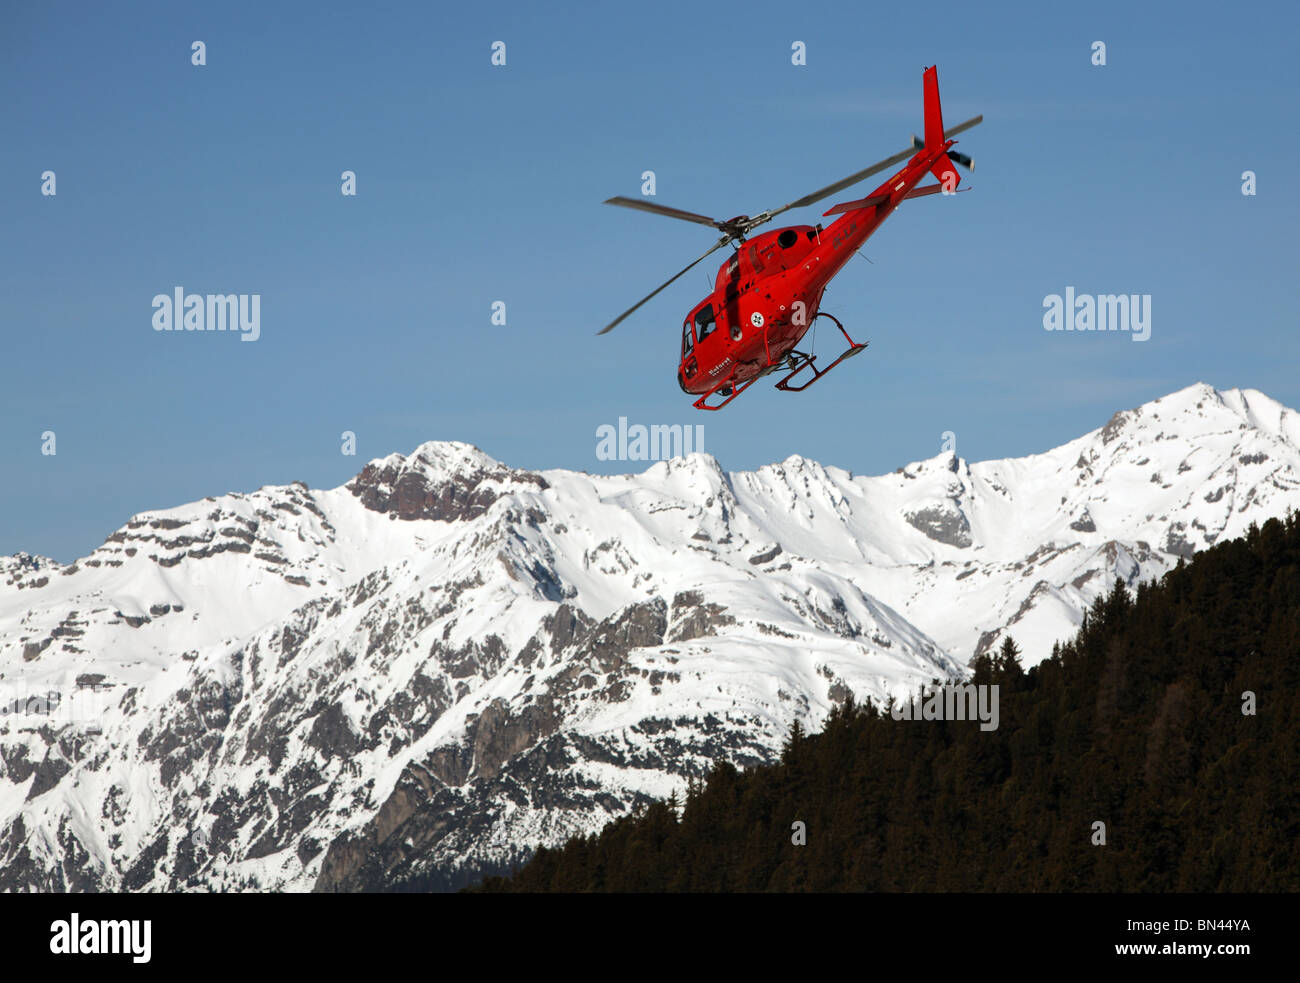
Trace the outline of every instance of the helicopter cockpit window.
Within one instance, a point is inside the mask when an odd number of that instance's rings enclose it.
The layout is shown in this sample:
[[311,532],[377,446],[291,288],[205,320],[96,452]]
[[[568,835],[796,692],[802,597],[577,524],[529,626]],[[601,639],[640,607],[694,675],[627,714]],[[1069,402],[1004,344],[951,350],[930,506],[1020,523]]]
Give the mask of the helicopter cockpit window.
[[693,348],[693,337],[691,329],[691,322],[689,318],[684,322],[682,348],[682,357],[684,358],[692,352]]
[[715,314],[711,303],[696,312],[695,321],[697,338],[701,343],[716,327]]

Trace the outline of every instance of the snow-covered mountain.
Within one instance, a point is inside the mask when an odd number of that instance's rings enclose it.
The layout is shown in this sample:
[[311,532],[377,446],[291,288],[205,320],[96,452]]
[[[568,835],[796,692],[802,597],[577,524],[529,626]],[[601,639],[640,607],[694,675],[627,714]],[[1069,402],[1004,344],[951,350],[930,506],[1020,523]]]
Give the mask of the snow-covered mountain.
[[1117,575],[1130,583],[1158,575],[1191,552],[1300,505],[1300,416],[1259,393],[1197,385],[1114,417],[1102,428],[1043,455],[972,464],[946,454],[879,477],[860,477],[796,457],[752,472],[727,473],[702,453],[623,476],[514,470],[465,444],[435,442],[370,463],[347,486],[320,492],[295,483],[137,515],[89,556],[68,567],[26,553],[0,559],[0,889],[373,889],[416,879],[450,884],[537,845],[598,828],[647,797],[663,797],[722,757],[743,765],[771,759],[794,719],[816,728],[836,701],[897,696],[935,677],[964,676],[968,659],[1012,633],[1030,664],[1045,657]]

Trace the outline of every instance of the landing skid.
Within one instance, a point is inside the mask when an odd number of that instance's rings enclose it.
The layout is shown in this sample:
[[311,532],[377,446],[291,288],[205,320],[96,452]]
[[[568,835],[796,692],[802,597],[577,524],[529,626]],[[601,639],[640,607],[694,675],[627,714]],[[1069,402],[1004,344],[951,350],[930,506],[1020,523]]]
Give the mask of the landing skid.
[[[721,409],[752,385],[761,376],[757,376],[743,383],[736,384],[732,381],[735,373],[734,367],[731,373],[693,403],[695,409],[715,411]],[[709,405],[708,400],[716,394],[723,400],[715,405]]]
[[[837,318],[820,310],[814,317],[827,317],[835,324],[844,336],[850,347],[824,369],[819,369],[815,364],[816,355],[791,350],[783,362],[770,364],[756,376],[738,385],[734,380],[737,367],[733,366],[731,372],[692,404],[697,409],[714,411],[722,409],[755,382],[784,365],[790,371],[774,386],[782,391],[803,392],[841,362],[856,355],[868,347],[867,343],[855,343]],[[806,382],[799,386],[791,385],[791,380],[808,368],[812,368],[813,376]],[[709,400],[716,395],[722,401],[710,406]]]
[[[814,317],[826,317],[833,321],[844,336],[850,347],[824,369],[819,369],[815,364],[816,355],[796,351],[789,352],[787,364],[790,370],[775,386],[779,390],[790,392],[802,392],[831,371],[837,365],[867,348],[868,343],[855,343],[838,319],[827,313],[819,311]],[[791,385],[791,381],[808,367],[813,370],[813,377],[801,385]]]

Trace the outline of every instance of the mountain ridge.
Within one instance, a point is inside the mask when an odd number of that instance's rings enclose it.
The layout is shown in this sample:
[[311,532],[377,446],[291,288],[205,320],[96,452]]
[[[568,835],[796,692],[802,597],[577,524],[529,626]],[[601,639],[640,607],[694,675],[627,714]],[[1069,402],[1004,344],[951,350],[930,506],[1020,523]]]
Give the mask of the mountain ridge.
[[[811,727],[847,698],[882,701],[938,677],[965,677],[968,662],[1012,632],[1032,665],[1073,632],[1088,605],[1118,577],[1130,584],[1157,577],[1187,554],[1300,504],[1300,418],[1262,393],[1197,385],[1113,416],[1106,425],[1038,456],[971,463],[948,453],[878,476],[861,476],[797,456],[750,471],[726,472],[711,454],[691,454],[625,476],[514,469],[465,443],[431,441],[368,463],[345,485],[318,491],[296,482],[135,515],[91,554],[65,566],[23,553],[0,562],[0,704],[24,708],[0,717],[0,888],[368,890],[432,873],[450,883],[664,796],[721,758],[741,765],[771,760],[794,719]],[[92,694],[102,705],[87,719],[62,722],[60,716]]]

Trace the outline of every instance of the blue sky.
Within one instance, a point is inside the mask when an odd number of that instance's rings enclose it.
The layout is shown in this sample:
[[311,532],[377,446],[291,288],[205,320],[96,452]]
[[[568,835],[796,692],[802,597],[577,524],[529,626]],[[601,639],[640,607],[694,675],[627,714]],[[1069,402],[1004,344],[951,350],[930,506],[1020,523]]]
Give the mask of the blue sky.
[[[1297,250],[1296,7],[1278,2],[1232,11],[1217,5],[898,5],[849,4],[379,4],[26,4],[7,10],[0,38],[0,367],[0,554],[24,549],[69,561],[90,551],[133,513],[288,480],[335,487],[371,459],[433,439],[465,439],[513,466],[625,472],[645,465],[597,460],[595,429],[605,423],[704,423],[706,448],[728,469],[752,468],[797,453],[861,473],[880,473],[938,453],[944,430],[971,461],[1043,451],[1104,423],[1110,414],[1196,382],[1255,388],[1300,407]],[[724,217],[774,207],[904,148],[921,128],[921,70],[936,63],[948,122],[983,112],[987,122],[959,138],[977,163],[968,194],[910,202],[888,221],[829,289],[823,304],[872,348],[800,396],[757,385],[719,414],[695,412],[674,380],[681,318],[706,292],[717,265],[711,257],[605,338],[594,332],[713,242],[708,229],[601,205],[606,196],[639,194],[642,171],[655,170],[658,202]],[[152,331],[152,298],[179,285],[192,292],[261,294],[261,339]],[[1152,337],[1044,332],[1042,299],[1070,285],[1080,292],[1151,294]],[[791,223],[814,222],[828,204],[787,214]],[[340,195],[342,171],[357,173],[357,197]],[[40,195],[42,171],[57,173],[57,196]],[[1255,170],[1259,194],[1243,197],[1240,174]],[[357,456],[340,454],[342,431],[357,433]],[[1107,43],[1107,65],[1090,64],[1092,41]],[[489,64],[495,40],[506,42],[507,66]],[[207,65],[191,66],[192,41],[206,43]],[[806,43],[807,66],[791,66],[792,42]],[[43,432],[56,432],[57,455],[41,455]],[[506,301],[507,325],[490,323],[495,300]],[[816,351],[835,354],[829,333],[820,331]]]

